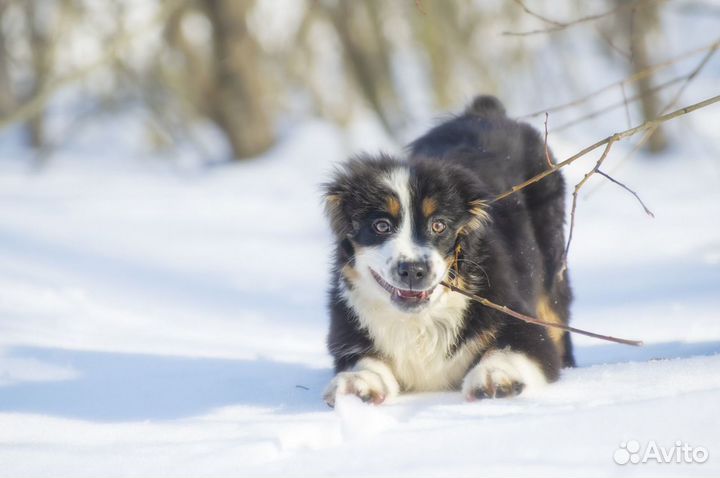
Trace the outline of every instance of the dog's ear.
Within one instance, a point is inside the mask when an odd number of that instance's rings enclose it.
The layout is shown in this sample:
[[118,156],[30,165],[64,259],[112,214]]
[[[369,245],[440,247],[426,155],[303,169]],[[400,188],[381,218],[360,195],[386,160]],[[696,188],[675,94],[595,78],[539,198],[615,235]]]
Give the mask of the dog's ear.
[[342,195],[338,192],[331,192],[327,191],[324,196],[324,207],[326,216],[334,233],[339,237],[344,236],[345,223],[347,222],[343,211],[343,200]]
[[345,211],[345,207],[346,195],[342,177],[336,177],[334,181],[323,185],[324,192],[323,197],[325,214],[329,221],[333,233],[339,238],[344,238],[352,232],[352,224],[349,217]]
[[470,218],[460,231],[465,234],[479,229],[489,223],[491,219],[490,212],[490,206],[488,201],[483,196],[469,201],[467,205]]

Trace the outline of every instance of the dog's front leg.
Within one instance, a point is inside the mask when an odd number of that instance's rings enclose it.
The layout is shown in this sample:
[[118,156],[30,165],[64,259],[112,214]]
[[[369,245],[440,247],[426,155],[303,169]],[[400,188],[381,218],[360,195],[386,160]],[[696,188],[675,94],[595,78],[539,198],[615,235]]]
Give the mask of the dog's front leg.
[[542,368],[535,359],[524,352],[507,347],[502,349],[493,349],[486,352],[478,363],[468,372],[463,381],[462,392],[467,400],[471,400],[487,398],[499,398],[517,395],[527,387],[536,388],[546,384],[549,380]]
[[398,382],[389,366],[380,359],[369,357],[365,357],[358,361],[351,370],[340,372],[331,381],[324,394],[324,400],[330,407],[334,407],[336,396],[352,394],[357,396],[364,401],[379,404],[398,395],[400,388]]

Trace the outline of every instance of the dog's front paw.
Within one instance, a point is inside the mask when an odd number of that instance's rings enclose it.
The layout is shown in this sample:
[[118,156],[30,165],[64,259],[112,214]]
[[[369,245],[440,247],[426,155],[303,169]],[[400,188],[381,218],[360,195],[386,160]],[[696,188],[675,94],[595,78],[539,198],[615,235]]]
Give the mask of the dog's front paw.
[[462,392],[467,400],[508,397],[518,395],[528,386],[535,387],[544,385],[547,381],[544,374],[537,363],[530,359],[523,353],[505,349],[491,351],[485,354],[479,363],[473,367],[463,380]]
[[337,395],[355,395],[365,402],[379,404],[385,401],[387,394],[385,387],[381,378],[377,373],[369,370],[341,372],[336,375],[327,387],[323,397],[325,401],[330,407],[334,407]]

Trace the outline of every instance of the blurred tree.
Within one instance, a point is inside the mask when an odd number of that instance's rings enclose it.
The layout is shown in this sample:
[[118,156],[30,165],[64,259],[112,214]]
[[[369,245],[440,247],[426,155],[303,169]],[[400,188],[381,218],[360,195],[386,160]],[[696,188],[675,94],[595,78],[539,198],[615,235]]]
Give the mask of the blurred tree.
[[398,96],[392,76],[391,56],[392,50],[382,30],[383,2],[379,0],[368,0],[366,1],[342,1],[327,5],[327,10],[337,34],[341,41],[345,62],[361,93],[378,116],[387,130],[392,132],[395,126],[391,112],[399,113]]
[[[54,47],[50,40],[50,26],[45,23],[46,16],[40,14],[37,9],[43,7],[36,2],[28,1],[23,4],[27,29],[28,41],[30,47],[31,59],[30,65],[32,70],[31,85],[26,94],[26,101],[40,94],[43,88],[46,87],[52,71],[53,53]],[[28,127],[31,145],[37,149],[45,145],[44,118],[44,108],[39,108],[31,117],[28,122]]]
[[[188,3],[171,15],[165,27],[165,35],[168,46],[174,49],[174,55],[183,57],[179,63],[180,73],[176,72],[177,65],[166,65],[162,80],[170,82],[183,103],[188,103],[190,107],[184,109],[211,119],[223,130],[235,158],[242,159],[260,155],[274,143],[274,115],[267,100],[268,94],[266,78],[262,62],[263,54],[262,48],[248,30],[247,18],[255,3],[250,0],[201,0],[192,4]],[[210,30],[210,46],[198,44],[198,39],[188,38],[183,28],[183,22],[188,20],[190,15],[201,15],[207,20]]]
[[[279,126],[292,114],[321,116],[343,125],[370,111],[391,135],[403,134],[409,124],[426,121],[432,112],[456,107],[478,92],[502,94],[515,87],[514,79],[538,74],[534,49],[549,41],[559,46],[552,56],[562,70],[570,60],[558,37],[541,31],[541,36],[502,36],[502,32],[529,20],[560,31],[569,25],[533,12],[554,9],[558,3],[547,0],[504,2],[381,0],[202,0],[109,1],[109,8],[91,0],[40,1],[0,0],[0,107],[2,127],[11,123],[14,115],[28,125],[30,143],[37,148],[46,142],[44,120],[58,80],[70,78],[78,96],[93,104],[84,110],[95,111],[140,103],[148,114],[148,137],[156,148],[190,142],[200,144],[197,125],[209,122],[222,132],[235,159],[256,158],[275,143]],[[631,68],[636,74],[651,65],[652,36],[659,28],[660,0],[602,0],[608,10],[621,6],[616,15],[598,15],[611,22],[631,47]],[[649,75],[636,83],[644,119],[654,118],[661,108],[659,95]],[[660,130],[650,140],[651,151],[661,151],[668,142]],[[583,8],[569,2],[564,5],[565,16],[586,15]],[[546,95],[552,106],[553,91],[543,89],[537,96]],[[618,51],[611,33],[603,41]],[[102,81],[81,81],[96,72]],[[137,24],[138,11],[148,24]]]
[[213,73],[211,90],[207,92],[211,115],[224,131],[237,158],[244,158],[258,155],[268,149],[274,142],[273,116],[266,103],[265,77],[261,60],[263,53],[262,49],[256,40],[248,31],[247,16],[254,2],[247,0],[204,0],[204,8],[212,26],[213,54],[212,63]]
[[[4,115],[10,112],[14,106],[14,96],[12,83],[10,77],[10,67],[9,48],[6,41],[6,34],[4,29],[0,28],[0,115]],[[9,4],[5,1],[0,1],[0,19],[4,17],[5,12]]]
[[[662,2],[655,0],[614,0],[618,6],[623,6],[632,1],[633,7],[618,9],[620,32],[626,39],[629,46],[631,70],[634,75],[647,69],[654,63],[650,53],[650,47],[653,43],[652,36],[658,31],[660,18],[659,11]],[[645,121],[653,119],[661,114],[661,94],[653,88],[653,75],[644,75],[636,82],[636,89],[640,99],[641,110]],[[664,151],[667,146],[667,139],[663,129],[659,126],[649,138],[646,145],[649,151],[656,153]]]

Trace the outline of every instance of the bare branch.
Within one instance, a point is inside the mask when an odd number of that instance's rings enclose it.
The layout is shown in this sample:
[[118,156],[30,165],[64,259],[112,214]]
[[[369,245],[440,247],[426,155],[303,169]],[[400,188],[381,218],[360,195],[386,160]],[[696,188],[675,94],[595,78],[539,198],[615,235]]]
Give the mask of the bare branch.
[[492,203],[501,200],[521,190],[530,185],[535,183],[565,167],[578,159],[610,142],[615,142],[632,136],[636,134],[647,130],[655,126],[697,110],[711,105],[720,101],[720,94],[697,103],[687,106],[645,122],[640,125],[612,135],[587,147],[563,161],[523,182],[514,186],[509,190],[498,195],[490,202]]
[[624,51],[616,45],[608,35],[603,29],[596,25],[596,31],[600,37],[606,44],[609,48],[617,53],[626,60],[631,61],[632,59],[630,53]]
[[548,145],[548,120],[549,114],[547,113],[545,114],[544,131],[544,148],[545,158],[549,168],[553,168],[554,164],[550,156]]
[[617,7],[603,13],[596,14],[578,18],[567,22],[561,22],[547,18],[531,10],[520,0],[515,0],[527,14],[553,26],[544,29],[540,29],[529,31],[518,32],[506,31],[501,34],[505,36],[529,36],[539,34],[546,34],[564,30],[571,27],[584,23],[593,21],[610,16],[628,8],[635,8],[640,4],[647,1],[659,1],[657,0],[636,0],[622,4]]
[[528,14],[544,22],[561,28],[566,28],[567,24],[550,19],[535,12],[531,10],[525,5],[523,1],[519,0],[514,0],[516,4],[517,4]]
[[598,171],[600,167],[607,157],[610,151],[612,146],[618,139],[613,138],[607,142],[604,150],[593,169],[586,173],[582,180],[576,184],[572,195],[573,197],[571,211],[571,217],[568,237],[563,256],[563,264],[561,268],[558,272],[559,277],[563,274],[567,268],[567,263],[569,251],[572,241],[574,229],[578,194],[580,190],[593,174]]
[[500,312],[516,319],[532,324],[548,328],[555,328],[599,339],[627,345],[638,346],[644,345],[642,341],[618,338],[613,336],[603,335],[569,326],[556,323],[543,321],[527,315],[520,313],[502,305],[497,304],[485,298],[459,288],[445,281],[441,281],[441,285],[470,299],[478,302],[484,306]]
[[595,172],[601,175],[615,184],[621,187],[635,196],[635,197],[643,208],[646,214],[653,218],[655,217],[654,213],[648,208],[636,192],[623,183],[615,179],[601,170],[597,168]]
[[554,127],[552,132],[556,132],[564,130],[590,119],[595,118],[610,111],[614,110],[628,104],[639,100],[646,96],[687,80],[687,75],[681,75],[670,79],[645,91],[611,104],[602,108],[595,110]]
[[[714,43],[706,54],[691,72],[687,76],[684,82],[670,101],[662,108],[661,112],[665,113],[671,108],[675,106],[684,92],[692,81],[697,77],[720,47],[720,41]],[[612,172],[616,171],[626,163],[630,159],[635,156],[638,152],[647,142],[655,131],[658,126],[655,126],[648,129],[634,146],[631,151],[626,154],[614,167]],[[588,194],[592,193],[594,189],[592,189]]]
[[677,56],[651,66],[632,75],[622,80],[609,84],[572,101],[549,108],[547,108],[517,117],[516,119],[527,119],[539,116],[548,113],[552,113],[583,104],[593,98],[614,88],[625,86],[636,82],[658,71],[673,65],[699,53],[717,50],[720,46],[720,39],[716,39],[715,41],[708,45],[695,49],[687,51]]
[[626,85],[622,84],[620,86],[622,94],[624,106],[625,106],[625,111],[627,123],[627,128],[631,127],[632,124],[631,117],[628,100],[626,93],[625,86]]

